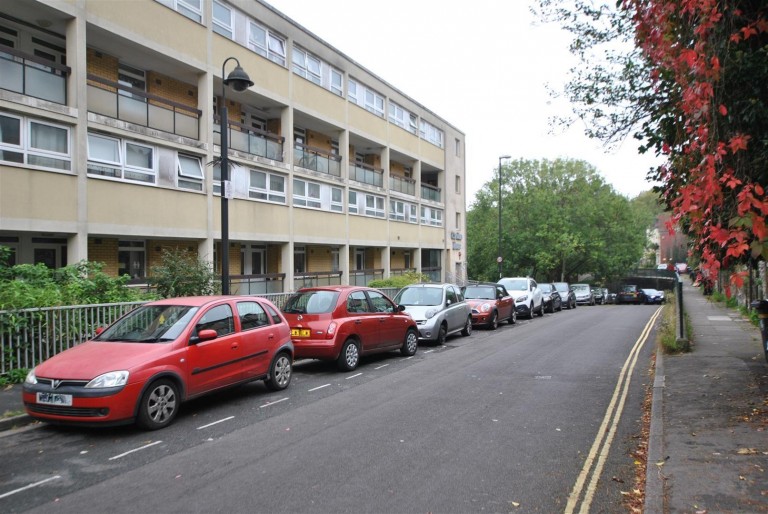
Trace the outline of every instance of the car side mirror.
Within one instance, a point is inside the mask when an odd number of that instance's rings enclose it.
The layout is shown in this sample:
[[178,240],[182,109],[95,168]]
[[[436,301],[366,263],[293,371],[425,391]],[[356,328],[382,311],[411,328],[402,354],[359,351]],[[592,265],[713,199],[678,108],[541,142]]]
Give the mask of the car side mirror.
[[198,332],[198,336],[193,336],[189,339],[191,344],[196,344],[207,341],[215,339],[219,336],[216,330],[210,329],[205,329]]
[[396,305],[395,311],[398,312],[404,312],[406,309],[405,305],[404,305],[398,304],[400,305]]
[[95,331],[95,335],[97,336],[104,332],[105,331],[105,327],[101,326],[98,326]]

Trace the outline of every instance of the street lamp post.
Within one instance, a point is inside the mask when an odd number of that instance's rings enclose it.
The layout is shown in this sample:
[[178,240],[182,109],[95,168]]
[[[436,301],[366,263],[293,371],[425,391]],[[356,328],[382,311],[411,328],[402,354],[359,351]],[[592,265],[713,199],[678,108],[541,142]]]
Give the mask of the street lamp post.
[[498,265],[499,279],[502,279],[502,263],[503,259],[502,254],[502,160],[511,158],[511,155],[503,155],[499,157],[498,180],[498,254],[497,261]]
[[[229,221],[228,200],[232,195],[231,185],[229,180],[228,159],[228,133],[229,129],[228,118],[228,112],[226,102],[226,86],[231,86],[236,92],[242,92],[255,84],[240,65],[239,61],[234,57],[229,57],[222,63],[222,101],[220,107],[221,157],[220,162],[221,174],[221,263],[222,267],[221,280],[221,293],[226,296],[230,293],[229,272]],[[225,80],[225,66],[230,60],[234,60],[237,65]]]

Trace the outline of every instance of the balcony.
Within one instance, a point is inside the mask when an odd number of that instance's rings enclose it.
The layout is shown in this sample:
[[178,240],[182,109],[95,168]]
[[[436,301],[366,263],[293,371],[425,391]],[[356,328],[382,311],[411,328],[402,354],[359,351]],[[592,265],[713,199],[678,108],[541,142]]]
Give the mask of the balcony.
[[350,270],[350,285],[361,286],[367,286],[371,281],[383,279],[384,273],[384,269],[362,269],[360,270]]
[[341,279],[342,275],[342,271],[322,271],[320,272],[307,272],[297,273],[294,277],[294,291],[306,287],[341,285],[342,283]]
[[199,119],[202,111],[131,87],[88,74],[88,110],[94,113],[165,132],[194,139],[199,139]]
[[441,189],[437,187],[426,184],[421,184],[421,197],[422,199],[436,202],[441,203]]
[[383,170],[382,170],[361,162],[356,162],[354,163],[350,163],[349,168],[349,178],[358,182],[369,184],[374,186],[383,187]]
[[[228,127],[230,127],[228,144],[230,149],[277,161],[283,162],[283,146],[284,138],[276,134],[261,131],[257,129],[238,123],[230,122]],[[214,143],[221,146],[221,134],[220,117],[216,116],[214,128]]]
[[390,190],[395,191],[412,196],[415,196],[415,187],[416,183],[415,180],[406,177],[395,175],[390,175]]
[[71,70],[70,68],[17,50],[0,44],[0,88],[56,103],[66,105],[67,91],[66,82]]
[[341,178],[341,156],[322,150],[304,145],[300,143],[294,143],[294,165],[300,167],[335,176]]

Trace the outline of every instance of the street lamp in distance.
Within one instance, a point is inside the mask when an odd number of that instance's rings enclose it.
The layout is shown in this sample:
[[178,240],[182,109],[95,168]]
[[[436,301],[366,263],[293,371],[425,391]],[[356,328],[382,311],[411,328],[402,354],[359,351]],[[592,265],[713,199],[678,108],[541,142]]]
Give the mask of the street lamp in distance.
[[[220,116],[221,146],[221,157],[220,162],[221,174],[221,263],[222,267],[221,280],[221,293],[226,296],[230,293],[229,264],[229,230],[228,201],[232,194],[231,185],[229,180],[228,159],[228,134],[229,130],[228,113],[226,102],[226,89],[228,85],[238,92],[242,92],[255,84],[240,65],[239,61],[234,57],[229,57],[222,63],[222,100],[219,112]],[[234,60],[237,64],[233,71],[225,78],[225,66],[230,60]]]
[[503,259],[502,254],[502,160],[511,158],[511,155],[503,155],[499,157],[498,178],[498,255],[497,259],[498,267],[499,279],[502,279],[502,263]]

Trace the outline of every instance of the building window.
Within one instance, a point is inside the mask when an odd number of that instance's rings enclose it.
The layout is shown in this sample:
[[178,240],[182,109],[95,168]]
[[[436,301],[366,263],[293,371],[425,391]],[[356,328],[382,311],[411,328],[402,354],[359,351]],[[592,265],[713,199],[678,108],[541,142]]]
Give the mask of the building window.
[[358,205],[358,195],[356,191],[352,191],[350,190],[348,194],[348,210],[350,214],[358,214],[359,210]]
[[357,104],[358,102],[358,85],[356,81],[352,79],[348,79],[348,99],[353,102]]
[[330,207],[332,211],[337,212],[343,212],[343,191],[341,188],[331,187],[331,196]]
[[0,114],[0,161],[9,163],[26,164],[37,167],[61,170],[71,170],[70,140],[70,131],[68,127],[21,117]]
[[128,275],[133,279],[146,277],[146,269],[145,260],[146,260],[145,241],[122,240],[118,242],[118,275]]
[[409,269],[413,268],[412,263],[412,255],[411,251],[404,251],[403,254],[404,269]]
[[[150,146],[129,141],[122,141],[116,138],[90,133],[88,133],[88,174],[146,183],[156,183],[155,148]],[[195,172],[187,168],[185,172],[193,173]]]
[[420,125],[420,134],[421,138],[441,148],[445,147],[444,146],[444,136],[443,131],[426,121],[422,119]]
[[294,47],[292,55],[293,67],[294,73],[321,86],[321,61],[304,50],[297,47]]
[[232,24],[233,14],[232,9],[225,5],[217,1],[213,1],[213,31],[219,34],[230,39],[233,39],[233,22]]
[[442,216],[443,214],[442,210],[424,206],[421,206],[421,223],[424,225],[443,226]]
[[461,213],[456,213],[455,218],[455,227],[458,231],[459,230],[462,228],[461,221]]
[[455,193],[459,195],[462,194],[461,180],[461,176],[457,175],[455,177]]
[[[139,69],[120,62],[118,68],[118,83],[125,88],[131,88],[139,91],[143,93],[146,92],[146,75],[145,71]],[[146,97],[126,89],[121,89],[117,92],[122,96],[129,97],[141,102],[146,102]]]
[[385,218],[384,201],[386,200],[382,197],[375,195],[365,194],[365,215],[372,216],[381,218]]
[[252,198],[276,203],[285,204],[286,200],[285,187],[285,177],[281,175],[273,174],[255,170],[250,170],[250,174],[249,197]]
[[375,114],[380,117],[384,118],[384,108],[385,100],[383,96],[369,88],[360,84],[353,79],[348,79],[348,99],[359,106]]
[[461,142],[457,137],[455,140],[455,155],[458,157],[462,156],[461,155]]
[[331,271],[340,271],[340,251],[338,247],[331,248]]
[[249,30],[248,43],[250,49],[263,56],[282,66],[286,65],[285,40],[252,21],[249,22]]
[[340,96],[343,96],[343,77],[342,73],[335,69],[331,68],[330,71],[330,78],[329,89],[334,93]]
[[390,101],[389,104],[389,121],[414,134],[418,133],[418,118],[415,114],[411,113],[394,102]]
[[199,191],[203,191],[203,175],[200,158],[193,156],[179,153],[177,156],[177,169],[178,181],[177,183],[179,188],[189,189]]
[[160,3],[167,6],[185,16],[199,23],[202,23],[202,8],[201,4],[202,0],[156,0]]
[[294,189],[293,194],[293,205],[321,209],[322,205],[320,198],[320,186],[319,184],[298,179],[294,179],[293,184]]
[[294,273],[302,273],[306,272],[306,247],[302,245],[294,246]]

